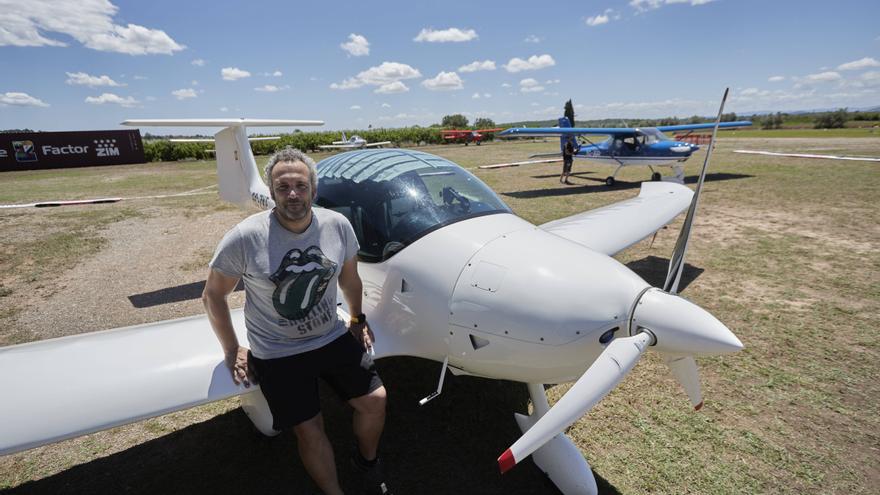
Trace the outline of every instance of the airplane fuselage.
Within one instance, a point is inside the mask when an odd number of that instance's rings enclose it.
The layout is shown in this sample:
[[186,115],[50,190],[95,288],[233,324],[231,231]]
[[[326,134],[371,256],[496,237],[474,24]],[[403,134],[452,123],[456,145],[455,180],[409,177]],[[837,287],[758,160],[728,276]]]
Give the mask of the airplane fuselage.
[[381,327],[385,340],[376,344],[381,355],[409,354],[441,362],[447,357],[452,370],[486,377],[526,382],[555,383],[576,379],[603,350],[600,338],[609,331],[617,336],[627,336],[629,314],[636,299],[649,284],[614,259],[547,232],[512,214],[495,214],[460,221],[426,235],[382,263],[359,263],[359,271],[364,283],[364,309],[374,327]]
[[603,164],[619,166],[641,165],[662,166],[671,166],[685,161],[699,148],[692,144],[668,140],[660,141],[648,144],[631,144],[610,137],[605,141],[592,145],[581,145],[575,156],[577,158]]

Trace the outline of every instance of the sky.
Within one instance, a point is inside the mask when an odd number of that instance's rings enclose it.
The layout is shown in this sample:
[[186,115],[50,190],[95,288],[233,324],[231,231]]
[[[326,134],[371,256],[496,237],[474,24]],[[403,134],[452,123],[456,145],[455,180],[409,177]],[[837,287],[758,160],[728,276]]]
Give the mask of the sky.
[[482,116],[499,122],[558,118],[566,100],[572,99],[578,119],[714,116],[725,86],[732,88],[726,111],[749,112],[871,107],[880,105],[880,3],[876,0],[801,1],[781,0],[643,0],[559,2],[402,2],[179,1],[159,0],[0,0],[0,129],[26,128],[51,131],[121,128],[120,121],[130,118],[218,118],[233,117],[324,120],[326,130],[438,124],[444,115],[462,113],[472,121]]

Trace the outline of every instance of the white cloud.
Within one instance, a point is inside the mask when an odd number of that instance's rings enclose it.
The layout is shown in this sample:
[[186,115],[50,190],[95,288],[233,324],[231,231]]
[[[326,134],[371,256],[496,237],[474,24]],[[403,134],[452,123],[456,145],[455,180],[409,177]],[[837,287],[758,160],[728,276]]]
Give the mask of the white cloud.
[[219,111],[222,112],[228,112],[228,107],[223,106],[225,107],[220,107]]
[[291,87],[288,85],[281,86],[271,85],[268,84],[263,86],[254,88],[255,91],[262,92],[276,92],[288,89]]
[[472,29],[462,30],[458,28],[451,28],[443,30],[433,30],[433,28],[423,28],[417,36],[412,40],[418,42],[465,42],[478,38],[476,31]]
[[361,110],[362,107],[359,105],[352,105],[350,108],[350,110]]
[[282,72],[278,70],[273,71],[275,72],[264,72],[260,74],[261,76],[268,77],[279,77],[284,76]]
[[592,27],[598,26],[609,22],[613,20],[619,20],[621,16],[612,9],[608,8],[603,13],[595,16],[589,17],[585,20],[586,24]]
[[486,98],[491,98],[492,96],[492,94],[488,93],[483,93],[483,97]]
[[645,12],[651,10],[657,9],[665,5],[676,4],[688,4],[692,6],[704,5],[710,3],[715,0],[630,0],[629,5],[637,10],[637,12]]
[[553,80],[546,80],[544,84],[556,84],[560,83],[560,81],[559,79],[555,79]]
[[[408,91],[407,87],[401,83],[392,87],[392,83],[398,83],[403,80],[417,78],[422,76],[418,70],[406,64],[394,62],[383,62],[381,65],[373,67],[361,72],[355,76],[347,79],[340,83],[332,83],[329,88],[334,89],[343,90],[359,88],[365,85],[371,85],[375,86],[386,87],[382,92],[401,92]],[[401,87],[406,89],[401,90]]]
[[586,24],[592,27],[598,26],[609,22],[609,16],[602,14],[594,16],[588,17],[586,20]]
[[171,94],[178,100],[182,100],[192,98],[196,98],[197,96],[195,89],[189,88],[183,88],[185,89],[180,89],[172,91]]
[[191,61],[191,65],[201,67],[205,66],[206,63],[205,60],[198,58],[200,59],[195,59]]
[[221,75],[223,80],[229,81],[233,81],[244,78],[251,77],[251,73],[247,71],[239,69],[235,67],[226,67],[221,69]]
[[192,80],[191,83],[192,86],[198,86],[199,84],[200,83],[196,80]]
[[520,91],[524,93],[535,92],[539,92],[545,89],[538,81],[532,78],[528,78],[520,81]]
[[534,55],[525,60],[514,57],[503,67],[509,72],[514,73],[529,70],[536,70],[553,66],[555,65],[555,61],[549,54],[542,55]]
[[854,61],[842,64],[837,67],[837,70],[858,70],[868,68],[876,67],[880,67],[880,62],[873,58],[869,57],[864,57],[864,58]]
[[505,88],[509,88],[512,86],[508,83],[502,83],[501,87]]
[[422,85],[426,88],[433,91],[450,91],[463,89],[463,82],[456,72],[445,72],[441,71],[436,77],[422,81]]
[[459,67],[458,71],[463,73],[467,73],[481,71],[489,71],[496,70],[496,65],[494,61],[490,60],[486,60],[484,61],[475,61],[469,64]]
[[0,9],[4,12],[0,17],[0,46],[68,46],[65,42],[47,36],[53,33],[69,36],[89,49],[134,55],[157,54],[172,54],[185,48],[176,42],[163,31],[134,24],[120,25],[114,23],[113,18],[120,9],[108,0],[29,0],[26,4],[4,0]]
[[524,42],[529,43],[539,43],[543,40],[542,39],[535,35],[528,35],[524,40]]
[[374,91],[374,93],[381,94],[395,94],[407,92],[410,90],[403,82],[399,81],[395,81],[382,85]]
[[7,92],[5,93],[0,93],[0,106],[7,105],[42,107],[48,107],[50,105],[37,98],[31,96],[26,93],[18,92]]
[[391,108],[391,105],[387,103],[382,103],[381,106],[383,108]]
[[112,93],[104,93],[97,97],[87,97],[84,102],[97,105],[110,104],[116,104],[128,108],[136,106],[141,103],[132,97],[121,97]]
[[66,72],[67,78],[66,83],[70,85],[84,85],[90,87],[107,86],[114,87],[125,86],[123,84],[118,83],[106,75],[94,76],[90,75],[84,72],[78,72],[74,73]]
[[743,97],[749,97],[756,96],[760,97],[769,95],[771,91],[764,90],[760,90],[756,88],[747,88],[738,92],[738,96]]
[[785,78],[784,76],[770,76],[772,77],[768,78],[768,82],[780,82],[786,79]]
[[349,41],[340,44],[340,48],[347,52],[351,56],[357,57],[358,56],[364,56],[369,55],[369,42],[364,36],[353,33],[349,35]]
[[821,72],[821,73],[807,75],[804,79],[809,82],[829,82],[836,81],[842,79],[839,73],[832,71]]
[[474,93],[471,98],[474,99],[480,99],[481,97],[480,93]]
[[132,78],[135,80],[146,80],[149,79],[145,76],[138,75],[134,75]]

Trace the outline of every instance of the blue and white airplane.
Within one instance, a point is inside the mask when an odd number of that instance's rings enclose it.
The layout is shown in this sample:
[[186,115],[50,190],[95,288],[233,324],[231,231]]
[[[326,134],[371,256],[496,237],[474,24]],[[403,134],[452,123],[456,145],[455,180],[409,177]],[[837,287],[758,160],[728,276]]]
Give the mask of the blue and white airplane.
[[[715,123],[705,123],[639,128],[573,128],[567,117],[560,117],[558,127],[546,128],[510,128],[500,133],[501,136],[560,136],[560,153],[534,155],[531,157],[548,156],[559,156],[567,140],[584,139],[586,143],[575,141],[575,157],[603,164],[618,166],[613,174],[605,179],[606,185],[613,186],[616,181],[616,176],[622,167],[637,165],[651,168],[653,181],[659,181],[663,176],[652,167],[664,166],[673,168],[675,175],[667,180],[682,183],[684,178],[683,163],[700,147],[694,144],[670,139],[663,132],[709,130],[715,127]],[[752,125],[751,121],[721,122],[719,128],[738,128]],[[608,139],[594,144],[587,135],[608,135]]]

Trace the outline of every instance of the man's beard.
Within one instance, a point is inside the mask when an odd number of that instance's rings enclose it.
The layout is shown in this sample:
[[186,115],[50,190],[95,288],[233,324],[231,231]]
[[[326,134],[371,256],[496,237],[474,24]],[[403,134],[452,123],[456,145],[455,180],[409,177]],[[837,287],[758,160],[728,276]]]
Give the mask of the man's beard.
[[290,210],[277,204],[275,210],[283,219],[290,221],[298,221],[307,217],[311,209],[309,204],[301,203],[297,205],[301,207],[297,210]]

